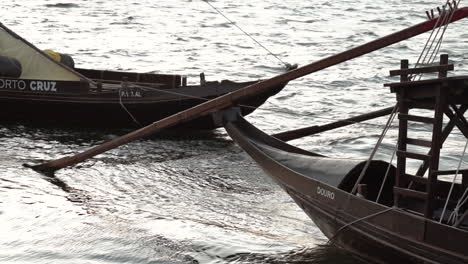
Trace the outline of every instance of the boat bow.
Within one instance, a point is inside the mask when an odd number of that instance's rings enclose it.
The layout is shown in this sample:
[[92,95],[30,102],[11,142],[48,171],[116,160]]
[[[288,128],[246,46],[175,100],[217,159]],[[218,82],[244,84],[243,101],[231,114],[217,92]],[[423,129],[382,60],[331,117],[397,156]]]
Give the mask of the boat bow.
[[[366,163],[365,160],[342,158],[332,158],[304,150],[288,144],[269,135],[263,132],[248,122],[242,116],[237,116],[234,121],[229,122],[224,126],[228,133],[268,174],[273,176],[282,186],[286,186],[301,193],[310,193],[318,188],[304,187],[304,181],[310,182],[313,185],[324,184],[330,187],[339,189],[348,194],[352,189]],[[388,162],[380,161],[372,161],[361,183],[371,188],[366,188],[366,194],[369,199],[376,199],[380,190],[375,183],[382,182],[384,176],[389,166]],[[393,177],[388,178],[383,190],[384,195],[381,200],[385,203],[391,203],[393,198],[392,195]],[[390,166],[390,175],[393,175],[395,167]]]

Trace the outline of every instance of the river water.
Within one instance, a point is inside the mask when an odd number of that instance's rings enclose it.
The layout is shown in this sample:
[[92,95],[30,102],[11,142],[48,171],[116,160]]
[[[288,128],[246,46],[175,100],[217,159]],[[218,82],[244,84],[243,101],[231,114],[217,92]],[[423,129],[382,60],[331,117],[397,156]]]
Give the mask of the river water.
[[[33,127],[17,124],[0,124],[0,263],[361,263],[357,259],[327,244],[327,239],[291,199],[264,174],[242,150],[231,141],[223,129],[205,133],[186,133],[181,137],[156,136],[127,145],[99,156],[78,166],[58,171],[55,181],[21,166],[25,162],[31,163],[72,154],[128,132],[124,130],[79,130]],[[283,72],[283,65],[201,0],[79,1],[11,0],[2,2],[0,13],[3,23],[41,49],[49,48],[72,55],[78,67],[184,74],[194,83],[203,71],[209,81],[227,79],[241,81],[270,77]],[[256,1],[217,0],[211,3],[285,62],[302,65],[426,20],[425,11],[444,3],[434,0],[405,1],[401,0],[327,1],[272,0]],[[393,105],[394,97],[382,84],[397,80],[388,78],[388,70],[399,68],[399,59],[416,60],[429,35],[423,35],[294,81],[248,118],[251,122],[270,133],[321,123]],[[298,146],[331,156],[365,158],[369,155],[385,122],[385,117],[292,142]],[[441,51],[449,54],[458,74],[466,74],[467,45],[466,20],[449,27]],[[443,150],[444,164],[455,165],[465,143],[457,133]],[[377,156],[387,160],[391,155],[396,133],[393,128]],[[418,133],[424,134],[424,127],[420,127]]]

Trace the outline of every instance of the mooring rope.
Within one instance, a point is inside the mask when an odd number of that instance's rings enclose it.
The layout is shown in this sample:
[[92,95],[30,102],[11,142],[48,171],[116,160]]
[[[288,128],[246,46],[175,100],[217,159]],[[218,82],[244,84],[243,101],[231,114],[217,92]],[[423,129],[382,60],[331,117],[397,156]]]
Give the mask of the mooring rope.
[[120,105],[127,113],[132,119],[139,127],[143,127],[139,121],[134,117],[124,104],[122,100],[122,91],[124,90],[128,90],[128,84],[125,80],[123,84],[122,82],[122,87],[120,87],[118,91],[119,95],[119,101]]
[[209,0],[201,0],[210,6],[212,8],[218,13],[226,19],[229,23],[237,28],[257,44],[275,58],[287,68],[291,68],[292,66],[291,64],[287,63],[282,60],[275,54],[265,46],[258,41],[250,34],[244,30],[222,12],[208,1]]
[[346,224],[337,230],[333,236],[329,239],[329,243],[333,241],[339,234],[341,232],[345,229],[357,223],[377,216],[390,211],[394,209],[393,207],[388,207],[390,208],[387,208],[378,212],[368,215],[364,217],[359,218],[353,221]]

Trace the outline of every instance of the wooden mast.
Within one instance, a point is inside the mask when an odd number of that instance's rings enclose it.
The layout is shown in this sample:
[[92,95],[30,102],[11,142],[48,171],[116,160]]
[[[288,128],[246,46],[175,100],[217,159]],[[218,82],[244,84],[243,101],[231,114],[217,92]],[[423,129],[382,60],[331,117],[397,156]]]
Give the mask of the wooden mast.
[[[312,73],[346,61],[418,35],[431,30],[439,26],[438,21],[449,15],[448,13],[443,13],[440,18],[435,18],[408,28],[334,55],[266,80],[257,83],[236,91],[214,99],[168,117],[142,128],[75,155],[61,158],[33,166],[28,166],[38,171],[50,173],[62,168],[76,164],[99,154],[135,140],[148,136],[162,129],[184,122],[194,119],[198,117],[236,104],[236,102],[243,98],[252,96],[277,86]],[[455,11],[447,23],[459,20],[468,16],[468,6]]]

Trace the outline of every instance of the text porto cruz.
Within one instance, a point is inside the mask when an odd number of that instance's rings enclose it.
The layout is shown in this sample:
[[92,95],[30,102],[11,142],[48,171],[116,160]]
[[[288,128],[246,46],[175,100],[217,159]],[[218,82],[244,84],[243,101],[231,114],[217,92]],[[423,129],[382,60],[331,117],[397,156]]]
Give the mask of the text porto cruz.
[[28,80],[8,79],[0,78],[0,89],[20,90],[21,91],[25,90],[43,92],[57,92],[57,82],[53,81],[33,80]]

